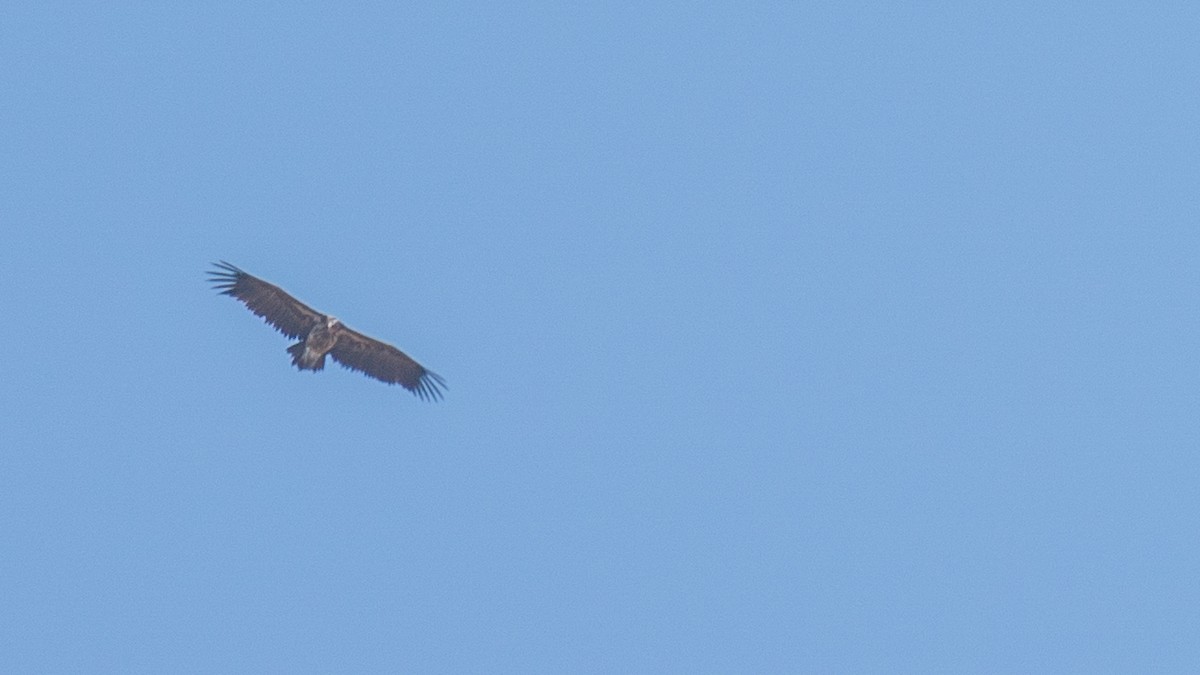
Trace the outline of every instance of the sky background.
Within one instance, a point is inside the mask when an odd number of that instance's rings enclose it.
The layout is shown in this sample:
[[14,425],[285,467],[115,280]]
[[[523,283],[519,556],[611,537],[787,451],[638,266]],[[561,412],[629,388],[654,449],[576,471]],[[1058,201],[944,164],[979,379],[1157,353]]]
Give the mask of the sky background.
[[[0,658],[12,672],[999,672],[1195,671],[1200,665],[1200,359],[1197,354],[1200,235],[1200,12],[1193,4],[1023,3],[442,3],[4,3],[0,13],[0,309],[6,318],[0,384]],[[433,404],[335,366],[315,375],[290,368],[286,339],[206,284],[204,270],[223,258],[411,354],[448,381],[446,400]]]

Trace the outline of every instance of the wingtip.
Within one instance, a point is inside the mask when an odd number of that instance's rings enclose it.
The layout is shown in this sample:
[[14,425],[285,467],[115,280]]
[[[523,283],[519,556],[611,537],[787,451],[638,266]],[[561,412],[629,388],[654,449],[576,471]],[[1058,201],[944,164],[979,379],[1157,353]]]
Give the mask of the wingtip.
[[206,274],[210,276],[208,280],[212,285],[215,290],[222,290],[222,293],[232,295],[232,291],[239,279],[246,274],[235,266],[223,260],[211,263],[216,269],[206,270]]
[[435,402],[443,400],[444,396],[442,389],[449,389],[443,378],[431,371],[427,370],[420,378],[415,388],[413,393],[418,396],[421,400],[429,402]]

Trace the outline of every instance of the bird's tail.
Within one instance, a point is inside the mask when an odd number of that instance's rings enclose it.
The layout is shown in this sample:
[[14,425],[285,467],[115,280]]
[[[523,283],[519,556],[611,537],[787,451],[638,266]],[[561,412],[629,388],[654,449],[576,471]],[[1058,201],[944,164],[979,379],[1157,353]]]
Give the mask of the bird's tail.
[[325,360],[325,354],[316,355],[308,351],[304,342],[300,342],[289,347],[286,351],[292,355],[292,363],[300,370],[309,370],[318,371],[323,369]]

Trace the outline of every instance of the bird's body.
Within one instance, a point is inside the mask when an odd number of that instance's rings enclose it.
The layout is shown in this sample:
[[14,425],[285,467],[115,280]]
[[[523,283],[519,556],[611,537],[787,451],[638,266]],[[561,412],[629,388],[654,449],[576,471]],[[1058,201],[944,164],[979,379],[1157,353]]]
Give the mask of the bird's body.
[[395,347],[364,335],[347,327],[338,319],[311,309],[276,286],[255,277],[225,262],[216,263],[218,271],[209,271],[216,288],[242,302],[253,312],[286,336],[300,341],[286,349],[292,356],[292,363],[300,370],[322,371],[327,354],[344,366],[389,384],[399,384],[423,399],[440,400],[445,383],[438,375],[426,369]]
[[309,370],[318,371],[323,369],[325,356],[331,351],[336,344],[342,327],[340,321],[333,317],[326,317],[326,321],[317,323],[310,330],[304,340],[288,348],[288,352],[293,355],[293,363],[301,370]]

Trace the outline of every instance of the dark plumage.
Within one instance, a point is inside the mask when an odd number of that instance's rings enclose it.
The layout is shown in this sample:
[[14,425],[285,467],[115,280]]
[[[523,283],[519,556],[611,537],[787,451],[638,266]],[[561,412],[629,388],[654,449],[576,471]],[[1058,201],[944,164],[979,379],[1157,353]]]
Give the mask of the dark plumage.
[[288,348],[293,364],[301,370],[322,370],[326,354],[345,367],[365,374],[388,384],[398,384],[425,400],[442,399],[442,389],[446,386],[442,378],[422,366],[395,347],[362,334],[347,327],[334,317],[317,312],[294,298],[278,287],[255,277],[226,262],[214,263],[218,270],[208,272],[215,289],[244,303],[248,309],[289,338],[302,340]]

